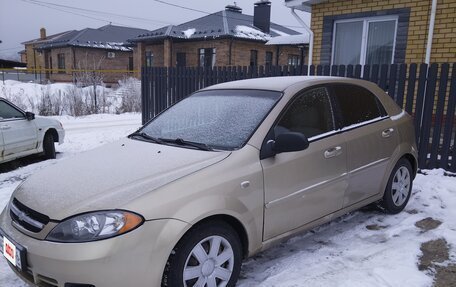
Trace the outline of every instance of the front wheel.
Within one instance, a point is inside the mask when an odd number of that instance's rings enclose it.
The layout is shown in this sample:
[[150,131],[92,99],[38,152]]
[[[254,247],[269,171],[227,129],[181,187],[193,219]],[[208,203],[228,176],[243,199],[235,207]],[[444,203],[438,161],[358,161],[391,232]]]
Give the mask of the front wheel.
[[56,158],[56,154],[54,142],[54,138],[52,134],[48,132],[49,133],[46,133],[44,138],[43,141],[43,145],[44,155],[45,159],[54,159]]
[[199,225],[190,230],[180,241],[174,249],[168,260],[162,281],[162,286],[175,287],[234,287],[239,276],[241,264],[242,252],[240,240],[236,231],[228,224],[218,221],[216,222],[210,222]]
[[396,165],[393,169],[388,182],[383,198],[379,204],[380,208],[386,212],[392,214],[396,214],[402,211],[405,207],[408,202],[412,192],[412,167],[410,163],[407,159],[403,158],[398,161]]

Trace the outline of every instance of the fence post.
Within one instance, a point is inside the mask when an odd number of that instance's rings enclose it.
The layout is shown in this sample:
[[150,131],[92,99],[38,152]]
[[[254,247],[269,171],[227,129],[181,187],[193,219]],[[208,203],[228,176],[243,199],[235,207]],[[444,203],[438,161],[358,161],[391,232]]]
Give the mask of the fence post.
[[432,143],[429,162],[429,168],[439,167],[438,162],[438,151],[440,144],[441,135],[443,120],[444,107],[447,89],[449,70],[449,65],[449,63],[442,64],[440,71],[439,88],[438,93],[437,104],[434,123],[433,128]]
[[[448,167],[450,153],[450,149],[452,144],[452,140],[453,130],[455,127],[455,117],[456,95],[456,63],[453,63],[452,68],[452,74],[450,88],[447,105],[447,109],[444,128],[443,142],[442,147],[441,163],[440,167],[447,169]],[[453,144],[453,150],[451,166],[451,171],[456,172],[456,159],[454,143]]]

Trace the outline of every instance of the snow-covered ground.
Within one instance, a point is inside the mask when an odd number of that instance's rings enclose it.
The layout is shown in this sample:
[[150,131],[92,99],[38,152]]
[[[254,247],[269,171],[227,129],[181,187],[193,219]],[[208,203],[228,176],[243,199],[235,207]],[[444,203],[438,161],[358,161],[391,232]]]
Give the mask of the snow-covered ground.
[[[366,210],[354,212],[302,235],[299,235],[248,260],[243,265],[238,287],[273,286],[301,287],[306,286],[404,286],[430,286],[434,283],[432,271],[419,271],[418,267],[421,254],[420,248],[422,243],[441,238],[445,239],[449,246],[449,259],[435,265],[444,266],[456,263],[456,177],[444,176],[444,170],[433,170],[418,175],[414,182],[413,195],[407,209],[400,214],[391,216],[372,210]],[[140,114],[124,114],[122,115],[94,115],[81,118],[57,117],[63,124],[67,133],[65,143],[57,147],[59,160],[116,140],[135,130],[140,124]],[[15,187],[30,175],[55,161],[43,161],[0,174],[0,210],[6,204]],[[26,286],[9,269],[4,258],[0,258],[0,286]],[[443,223],[435,228],[422,229],[414,224],[430,217]]]

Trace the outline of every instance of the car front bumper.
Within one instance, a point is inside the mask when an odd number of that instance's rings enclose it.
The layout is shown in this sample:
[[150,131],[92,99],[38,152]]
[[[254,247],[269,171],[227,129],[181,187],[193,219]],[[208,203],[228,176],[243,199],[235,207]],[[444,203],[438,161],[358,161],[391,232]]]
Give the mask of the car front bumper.
[[[22,270],[9,264],[12,269],[25,281],[33,286],[63,287],[74,286],[91,286],[100,287],[107,286],[112,287],[119,286],[160,286],[163,270],[170,253],[184,231],[188,229],[188,223],[172,219],[146,221],[141,227],[129,233],[110,239],[86,243],[58,243],[45,241],[32,238],[22,233],[11,225],[11,220],[6,208],[0,216],[0,227],[8,239],[24,248],[26,256],[25,265]],[[72,284],[85,284],[83,285],[70,285]],[[7,260],[2,255],[2,260]]]

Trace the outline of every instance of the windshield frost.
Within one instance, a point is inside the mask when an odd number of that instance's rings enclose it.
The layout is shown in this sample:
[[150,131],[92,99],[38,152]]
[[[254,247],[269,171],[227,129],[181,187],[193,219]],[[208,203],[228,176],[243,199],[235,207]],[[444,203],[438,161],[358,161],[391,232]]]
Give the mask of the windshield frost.
[[184,140],[193,142],[204,143],[214,148],[227,149],[235,149],[243,146],[250,137],[253,132],[272,108],[280,97],[282,93],[270,91],[248,90],[214,90],[212,91],[205,91],[197,93],[181,101],[157,117],[145,127],[142,131],[151,136],[157,138],[173,139],[180,138]]

